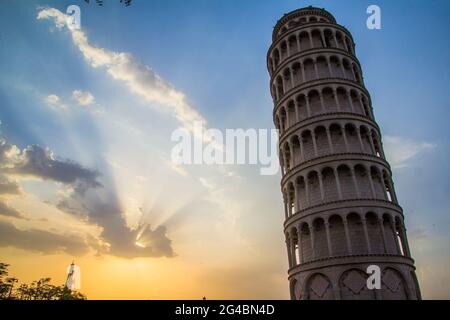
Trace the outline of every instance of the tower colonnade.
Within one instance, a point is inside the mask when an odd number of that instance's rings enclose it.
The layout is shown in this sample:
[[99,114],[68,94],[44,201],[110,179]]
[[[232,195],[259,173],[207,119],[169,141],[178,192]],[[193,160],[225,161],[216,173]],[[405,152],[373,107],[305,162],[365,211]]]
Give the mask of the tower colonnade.
[[[335,17],[323,9],[308,7],[284,15],[278,22],[273,31],[273,43],[268,52],[267,65],[270,76],[270,88],[274,104],[273,116],[275,125],[279,132],[279,157],[282,170],[281,190],[284,203],[284,231],[288,258],[291,299],[420,299],[420,291],[408,242],[402,209],[399,205],[393,182],[391,169],[384,154],[381,132],[375,120],[370,95],[365,87],[361,65],[356,57],[354,41],[349,31],[336,23]],[[381,269],[382,290],[369,290],[366,285],[367,274],[366,270],[369,265],[378,265]]]

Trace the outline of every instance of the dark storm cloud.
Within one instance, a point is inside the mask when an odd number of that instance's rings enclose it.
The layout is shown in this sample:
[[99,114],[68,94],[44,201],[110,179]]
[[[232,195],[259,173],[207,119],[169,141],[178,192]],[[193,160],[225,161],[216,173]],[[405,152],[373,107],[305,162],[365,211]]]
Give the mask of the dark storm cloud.
[[20,212],[15,209],[10,207],[5,203],[0,200],[0,216],[6,216],[20,218],[24,218]]
[[102,185],[96,180],[99,176],[99,172],[84,167],[70,160],[65,160],[55,159],[51,151],[36,145],[27,146],[22,152],[15,146],[8,143],[2,139],[0,141],[0,167],[2,167],[5,174],[26,175],[33,176],[45,180],[51,180],[70,185],[77,185],[81,188],[98,187]]
[[64,252],[74,256],[80,256],[86,254],[89,250],[89,246],[83,238],[70,235],[61,235],[46,231],[33,229],[31,230],[19,230],[11,223],[4,221],[0,221],[0,247],[11,247],[38,252],[46,254],[52,254]]

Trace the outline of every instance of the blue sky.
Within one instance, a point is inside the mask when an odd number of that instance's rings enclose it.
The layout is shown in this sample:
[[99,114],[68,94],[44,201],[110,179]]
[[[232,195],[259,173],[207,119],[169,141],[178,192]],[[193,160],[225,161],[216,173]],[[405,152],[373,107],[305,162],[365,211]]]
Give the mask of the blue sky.
[[[90,65],[73,42],[67,29],[58,30],[52,21],[36,19],[40,7],[52,7],[64,12],[69,4],[78,4],[81,8],[82,28],[92,45],[114,52],[128,52],[186,96],[187,102],[215,128],[272,128],[272,108],[265,60],[273,26],[284,13],[308,5],[327,8],[353,34],[366,85],[372,97],[375,115],[384,135],[384,143],[391,160],[398,197],[404,209],[412,249],[425,297],[450,297],[449,279],[450,255],[448,247],[450,220],[448,215],[450,187],[448,109],[450,77],[450,28],[446,19],[450,6],[449,1],[306,1],[206,1],[135,1],[126,9],[116,1],[109,1],[103,8],[80,1],[4,1],[0,2],[0,137],[20,149],[35,144],[50,148],[59,159],[67,159],[101,173],[101,182],[109,190],[97,198],[114,197],[126,209],[135,205],[127,221],[137,221],[136,208],[147,205],[152,226],[168,225],[169,235],[177,249],[177,239],[202,229],[205,214],[217,205],[223,214],[218,219],[229,229],[222,239],[240,239],[229,246],[230,256],[237,259],[233,252],[244,242],[254,252],[260,250],[253,262],[248,262],[248,269],[256,268],[255,261],[268,254],[279,260],[261,267],[262,271],[273,273],[278,292],[283,293],[287,287],[284,281],[285,257],[281,230],[282,212],[279,177],[260,177],[254,167],[234,168],[242,180],[235,184],[206,169],[193,168],[184,181],[172,180],[159,161],[167,157],[170,133],[179,125],[170,113],[132,93],[124,83],[108,76],[104,68]],[[74,185],[62,186],[45,180],[19,181],[25,194],[35,195],[35,202],[57,203],[62,193],[71,192]],[[176,251],[185,264],[206,257],[218,247],[205,249],[199,243],[195,236],[185,253],[179,246]],[[368,30],[366,8],[371,4],[380,5],[382,12],[382,30]],[[190,229],[177,222],[182,208],[191,208],[195,203],[206,211],[192,218],[196,227]],[[91,93],[96,101],[87,107],[78,105],[73,96],[74,90]],[[169,195],[186,188],[193,192],[182,201],[164,208],[164,203],[175,201]],[[151,183],[136,186],[126,179],[131,174],[143,179],[151,175]],[[30,197],[7,199],[9,206],[19,208]],[[47,98],[56,94],[59,102],[52,105]],[[212,272],[221,261],[218,257],[217,265],[210,265],[205,273]],[[227,198],[217,191],[227,190]],[[206,200],[204,192],[213,192]],[[227,271],[234,275],[235,270],[230,267]],[[216,191],[207,190],[212,184]],[[260,219],[256,227],[253,219]]]

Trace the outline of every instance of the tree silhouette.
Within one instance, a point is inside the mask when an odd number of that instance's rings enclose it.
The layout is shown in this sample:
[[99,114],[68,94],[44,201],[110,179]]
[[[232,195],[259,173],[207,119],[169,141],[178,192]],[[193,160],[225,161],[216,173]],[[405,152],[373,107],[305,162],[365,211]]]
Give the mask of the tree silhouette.
[[85,300],[86,296],[79,292],[71,290],[64,285],[56,286],[51,283],[51,278],[42,278],[29,284],[20,284],[17,288],[14,284],[18,283],[18,279],[9,275],[8,269],[10,265],[0,262],[0,300],[7,299],[32,300]]

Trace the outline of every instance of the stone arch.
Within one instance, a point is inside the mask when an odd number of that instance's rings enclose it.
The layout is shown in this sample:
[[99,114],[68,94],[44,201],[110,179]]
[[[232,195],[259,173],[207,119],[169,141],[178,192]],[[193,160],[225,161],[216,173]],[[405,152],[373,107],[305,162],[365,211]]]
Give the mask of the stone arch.
[[340,186],[341,191],[343,199],[352,199],[356,198],[356,190],[353,179],[351,170],[350,169],[347,165],[343,164],[344,165],[341,165],[337,168]]
[[316,127],[314,131],[316,142],[318,154],[318,156],[323,156],[331,153],[331,151],[329,147],[328,138],[327,134],[326,129],[324,126],[320,125],[321,126]]
[[307,296],[306,299],[309,300],[334,300],[334,295],[331,281],[329,279],[327,276],[321,273],[315,273],[309,277],[306,284],[306,288],[305,292]]
[[381,146],[381,142],[379,136],[376,132],[375,130],[371,130],[371,136],[373,143],[373,145],[375,149],[375,155],[376,155],[381,158],[383,157],[382,149]]
[[288,47],[286,41],[282,41],[280,45],[280,50],[281,58],[284,59],[286,58],[288,54],[287,55],[288,51]]
[[289,128],[297,123],[296,118],[296,108],[295,104],[293,100],[289,100],[287,104],[287,117],[289,121],[288,126]]
[[345,78],[345,76],[343,73],[343,71],[341,63],[339,58],[335,56],[331,56],[330,59],[330,64],[332,72],[334,77],[339,78]]
[[352,63],[352,67],[354,76],[354,80],[360,84],[362,85],[363,84],[362,82],[362,78],[360,73],[359,68],[355,63]]
[[312,224],[313,225],[314,239],[314,246],[316,257],[316,259],[319,259],[328,257],[328,253],[329,253],[328,249],[327,236],[325,228],[325,223],[324,219],[319,217],[314,220]]
[[320,31],[316,29],[314,29],[313,31],[312,29],[311,35],[314,49],[315,48],[320,48],[324,47],[322,41],[322,39]]
[[302,262],[307,262],[312,260],[312,252],[311,239],[309,225],[305,222],[303,222],[300,227],[300,237],[301,251],[301,255],[303,259]]
[[280,54],[278,48],[275,48],[273,52],[273,57],[274,67],[277,68],[280,62]]
[[395,195],[394,192],[393,187],[392,180],[389,174],[386,170],[382,170],[382,174],[383,184],[385,188],[385,193],[388,201],[395,203],[396,203]]
[[290,67],[289,69],[288,67],[283,70],[283,80],[286,91],[289,91],[292,87],[291,74]]
[[366,224],[369,238],[369,242],[371,246],[371,253],[376,254],[381,254],[385,253],[383,240],[382,236],[382,232],[379,221],[377,215],[373,212],[368,212],[365,217],[366,219]]
[[299,234],[299,230],[295,227],[292,227],[291,235],[292,247],[292,254],[291,254],[293,265],[292,267],[296,267],[297,266],[301,263],[300,256]]
[[291,20],[293,21],[289,21],[288,26],[288,28],[293,28],[297,26],[298,24],[299,23],[295,20]]
[[298,281],[295,278],[290,280],[290,290],[291,300],[301,300],[301,295],[300,285]]
[[280,148],[279,155],[279,160],[281,168],[282,174],[284,175],[286,171],[286,167],[285,166],[283,150],[281,149]]
[[278,99],[280,99],[284,94],[283,80],[281,76],[278,76],[276,80],[276,83],[278,95]]
[[384,230],[385,230],[386,244],[386,250],[388,254],[399,254],[398,250],[397,241],[396,236],[397,238],[396,232],[393,228],[394,223],[390,214],[386,213],[382,215]]
[[297,41],[297,39],[295,35],[291,35],[288,39],[288,44],[289,50],[291,54],[299,51]]
[[313,138],[310,130],[306,130],[301,134],[303,148],[304,156],[304,160],[306,161],[311,159],[315,157],[315,153],[313,141]]
[[398,271],[391,267],[388,267],[383,270],[381,277],[381,285],[382,289],[381,292],[383,300],[407,300],[408,298],[406,283],[402,274]]
[[354,268],[344,271],[339,280],[339,285],[341,296],[341,300],[375,300],[375,290],[369,290],[366,284],[368,276],[364,271]]
[[306,50],[311,49],[311,47],[310,38],[308,33],[304,31],[302,31],[301,33],[300,31],[299,37],[300,47],[302,51]]
[[372,191],[370,185],[370,180],[369,182],[370,177],[368,173],[368,171],[364,165],[358,164],[357,164],[354,169],[360,198],[365,199],[372,199],[373,197]]
[[285,170],[288,171],[291,169],[291,156],[289,144],[287,141],[284,145],[283,150],[284,148],[284,156]]
[[308,116],[307,103],[305,95],[301,94],[299,95],[298,95],[296,99],[298,111],[299,116],[300,120],[306,119]]
[[336,47],[334,40],[333,34],[331,30],[327,29],[325,29],[324,32],[325,46],[329,48],[334,47]]
[[350,54],[354,54],[352,42],[346,35],[345,37],[345,41],[347,46],[347,50]]
[[329,219],[329,226],[331,242],[331,250],[334,256],[344,256],[348,254],[346,243],[346,239],[345,230],[342,217],[334,213]]
[[331,124],[329,129],[333,147],[334,148],[334,152],[339,153],[345,153],[346,151],[346,147],[342,129],[340,125],[335,123],[334,123],[332,124]]
[[314,171],[309,172],[307,178],[308,187],[309,191],[309,202],[311,206],[319,205],[322,201],[320,188],[319,177],[317,171],[312,170]]
[[366,98],[362,94],[361,100],[365,114],[368,118],[372,119],[373,117],[372,113],[368,105]]
[[322,107],[321,102],[320,95],[318,91],[314,89],[315,90],[311,90],[308,94],[309,103],[312,116],[317,115],[322,113]]
[[340,49],[346,50],[344,41],[342,33],[340,31],[336,31],[336,35],[335,35],[337,43],[337,47]]
[[308,207],[308,201],[306,193],[306,189],[305,180],[303,176],[300,176],[296,178],[296,183],[298,198],[298,202],[300,210],[302,210]]
[[273,84],[272,87],[271,91],[273,99],[275,100],[273,101],[277,101],[279,98],[277,92],[277,90],[275,84]]
[[360,132],[361,138],[363,145],[364,153],[380,156],[377,153],[376,155],[372,149],[370,129],[364,125],[361,125],[360,128]]
[[336,112],[337,110],[336,100],[334,94],[333,89],[329,87],[325,87],[322,92],[323,100],[324,105],[327,112]]
[[384,183],[382,180],[381,174],[379,169],[375,166],[371,166],[370,170],[373,186],[374,186],[375,196],[376,199],[386,200]]
[[318,72],[319,79],[327,78],[330,77],[328,65],[326,58],[323,56],[319,56],[316,60],[316,64]]
[[269,57],[269,63],[268,61],[269,67],[269,69],[272,73],[274,70],[274,66],[272,56]]
[[279,117],[277,114],[275,117],[275,126],[277,130],[281,130],[280,121]]
[[343,57],[342,63],[344,74],[344,78],[346,79],[355,81],[354,74],[353,74],[351,65],[348,59],[344,58]]
[[280,118],[280,123],[283,130],[283,132],[287,130],[287,115],[286,111],[284,107],[281,107],[279,112]]
[[357,255],[362,254],[368,254],[367,246],[361,217],[358,213],[352,212],[347,215],[348,230],[349,234],[350,242],[352,246],[352,253]]
[[301,65],[299,62],[295,62],[292,66],[293,76],[294,85],[302,84],[303,80],[301,72]]
[[337,89],[337,95],[340,108],[341,111],[346,112],[352,112],[352,110],[349,98],[348,97],[347,91],[345,88],[341,87],[340,87],[338,88]]
[[300,140],[298,136],[296,135],[294,135],[291,140],[292,147],[293,151],[293,163],[294,167],[300,163],[302,155],[301,156]]
[[356,153],[360,153],[362,152],[357,129],[355,125],[351,123],[348,123],[344,126],[345,130],[345,134],[347,139],[348,147],[348,151],[351,152]]
[[316,79],[316,74],[315,70],[314,61],[311,59],[309,58],[305,60],[303,64],[304,64],[304,73],[305,81],[310,81]]
[[365,115],[364,109],[361,102],[359,94],[355,91],[357,90],[351,90],[350,93],[350,97],[352,101],[353,109],[354,107],[354,112],[363,115]]
[[289,217],[295,214],[297,208],[296,207],[295,191],[294,186],[292,182],[289,182],[289,183],[287,187],[288,198],[287,196],[288,203],[287,201],[288,209],[288,213]]
[[336,179],[334,170],[330,167],[326,167],[321,171],[322,177],[322,181],[325,197],[328,201],[335,201],[339,200],[339,194],[338,192]]
[[395,228],[397,240],[398,245],[400,250],[400,254],[404,256],[409,256],[408,251],[407,239],[406,238],[403,220],[398,216],[397,215],[394,219]]

